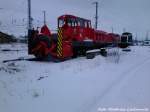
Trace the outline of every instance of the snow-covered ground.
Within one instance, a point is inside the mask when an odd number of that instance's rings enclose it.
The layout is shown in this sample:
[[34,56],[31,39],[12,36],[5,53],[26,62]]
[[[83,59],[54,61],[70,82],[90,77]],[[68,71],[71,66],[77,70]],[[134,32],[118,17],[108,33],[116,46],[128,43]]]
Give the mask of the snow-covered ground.
[[[14,59],[19,58],[28,58],[33,56],[28,56],[27,51],[27,45],[23,44],[5,44],[0,46],[0,112],[105,112],[115,112],[119,111],[124,112],[150,112],[150,48],[147,46],[137,46],[131,47],[131,52],[125,52],[120,49],[108,49],[109,56],[107,57],[97,56],[93,59],[89,60],[84,57],[81,57],[63,62],[59,63],[29,61],[25,60],[19,61],[12,61],[5,63],[1,61]],[[5,49],[10,49],[13,51],[8,51]]]

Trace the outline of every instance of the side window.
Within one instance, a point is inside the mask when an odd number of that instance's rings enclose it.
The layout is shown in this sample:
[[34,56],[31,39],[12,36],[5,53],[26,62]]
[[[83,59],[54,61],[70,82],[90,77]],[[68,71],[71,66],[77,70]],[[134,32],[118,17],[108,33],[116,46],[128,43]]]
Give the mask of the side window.
[[85,28],[90,28],[90,22],[89,21],[85,21]]
[[81,27],[85,27],[85,23],[84,25],[85,22],[81,20],[80,22],[81,26],[80,24]]
[[81,26],[80,21],[78,21],[78,26]]
[[72,22],[70,21],[68,21],[68,26],[72,26]]
[[89,20],[88,24],[88,28],[91,28],[91,22]]
[[88,24],[85,20],[84,25],[84,27],[87,28],[88,26]]
[[74,27],[75,25],[75,20],[73,19],[71,19],[71,26]]
[[92,28],[91,21],[88,23],[90,24],[90,28]]
[[67,19],[68,23],[67,21],[68,26],[73,27],[75,26],[75,22],[74,19],[70,18]]
[[78,24],[76,20],[74,24],[75,24],[76,27]]

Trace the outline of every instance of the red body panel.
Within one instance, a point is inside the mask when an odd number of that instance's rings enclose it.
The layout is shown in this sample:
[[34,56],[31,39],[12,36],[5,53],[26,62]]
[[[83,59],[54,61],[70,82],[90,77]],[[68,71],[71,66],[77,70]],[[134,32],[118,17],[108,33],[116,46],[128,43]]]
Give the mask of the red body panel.
[[44,25],[41,29],[41,34],[45,35],[50,37],[51,35],[51,33],[48,27],[46,26],[48,25]]
[[63,51],[63,56],[59,58],[65,58],[72,57],[73,56],[72,47],[71,43],[69,41],[65,41],[61,44],[63,44],[63,49],[62,53]]
[[75,19],[77,22],[77,20],[81,20],[85,22],[86,23],[88,23],[89,21],[90,24],[83,27],[78,24],[75,26],[67,25],[69,24],[65,23],[64,24],[61,28],[63,29],[63,40],[69,40],[73,41],[74,40],[79,41],[83,41],[87,39],[90,39],[96,42],[107,42],[105,43],[109,42],[108,43],[118,40],[118,36],[116,34],[112,33],[108,33],[103,31],[97,30],[95,30],[90,26],[91,22],[90,20],[85,19],[71,15],[62,15],[64,16],[60,16],[58,19],[58,20],[60,19],[64,21],[67,21],[67,19]]

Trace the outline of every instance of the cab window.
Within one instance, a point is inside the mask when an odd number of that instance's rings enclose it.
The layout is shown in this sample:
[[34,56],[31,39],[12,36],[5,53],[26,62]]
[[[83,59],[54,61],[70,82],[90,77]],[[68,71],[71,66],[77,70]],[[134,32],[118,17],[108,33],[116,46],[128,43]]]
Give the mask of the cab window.
[[62,27],[65,23],[66,22],[62,19],[59,19],[58,23],[58,27]]

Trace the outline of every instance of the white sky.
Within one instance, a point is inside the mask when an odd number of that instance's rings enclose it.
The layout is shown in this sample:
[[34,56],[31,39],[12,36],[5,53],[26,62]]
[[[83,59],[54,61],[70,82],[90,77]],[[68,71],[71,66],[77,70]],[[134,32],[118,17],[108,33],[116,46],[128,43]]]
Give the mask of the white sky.
[[[97,0],[99,3],[99,23],[98,28],[105,31],[110,32],[112,27],[114,28],[114,32],[118,33],[122,33],[124,27],[127,31],[133,32],[133,34],[137,33],[139,39],[140,38],[145,38],[146,32],[146,31],[150,31],[150,0]],[[51,30],[52,29],[56,29],[57,23],[57,17],[64,14],[71,14],[79,16],[84,18],[91,19],[94,26],[94,24],[95,8],[93,4],[94,0],[31,0],[32,2],[32,16],[34,19],[34,23],[37,25],[41,25],[43,21],[43,16],[42,11],[46,9],[47,15],[47,22]],[[7,32],[11,34],[19,35],[23,34],[28,30],[24,29],[26,28],[27,14],[27,0],[0,0],[0,8],[4,8],[0,10],[0,30]],[[24,22],[23,20],[24,17]]]

